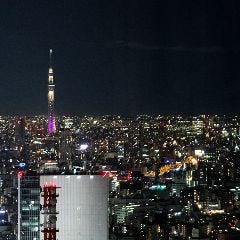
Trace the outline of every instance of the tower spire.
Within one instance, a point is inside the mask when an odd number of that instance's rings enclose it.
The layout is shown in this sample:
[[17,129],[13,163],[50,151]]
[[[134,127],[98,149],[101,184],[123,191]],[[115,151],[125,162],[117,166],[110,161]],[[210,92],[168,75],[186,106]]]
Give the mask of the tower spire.
[[55,133],[56,129],[55,122],[54,101],[54,95],[55,87],[53,75],[52,59],[52,55],[53,51],[54,50],[50,49],[49,54],[49,62],[48,79],[48,133],[51,134]]
[[52,64],[52,56],[53,50],[51,48],[49,51],[49,65],[51,68]]

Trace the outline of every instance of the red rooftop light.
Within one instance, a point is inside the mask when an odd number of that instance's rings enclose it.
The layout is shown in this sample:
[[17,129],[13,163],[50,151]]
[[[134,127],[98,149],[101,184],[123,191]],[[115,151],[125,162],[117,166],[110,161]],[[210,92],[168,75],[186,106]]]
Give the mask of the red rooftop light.
[[18,171],[17,175],[19,176],[17,177],[21,177],[19,178],[23,177],[23,171]]

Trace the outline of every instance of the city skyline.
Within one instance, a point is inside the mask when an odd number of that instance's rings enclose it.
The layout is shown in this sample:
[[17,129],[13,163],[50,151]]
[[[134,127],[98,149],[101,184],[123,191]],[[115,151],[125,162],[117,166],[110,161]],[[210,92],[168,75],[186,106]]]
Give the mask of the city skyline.
[[161,0],[99,0],[77,1],[62,0],[42,1],[2,1],[0,11],[0,77],[1,81],[0,94],[0,240],[158,240],[184,240],[188,239],[211,240],[236,240],[240,239],[240,85],[240,1],[234,0],[165,1]]
[[119,116],[86,117],[57,116],[58,125],[56,133],[49,136],[47,129],[47,116],[37,116],[22,118],[14,116],[0,116],[0,226],[1,239],[6,240],[37,240],[41,239],[52,240],[65,238],[66,235],[73,239],[100,240],[129,239],[133,240],[176,239],[229,239],[236,240],[240,238],[239,216],[240,202],[240,116],[202,116],[140,116],[136,118],[123,118]]

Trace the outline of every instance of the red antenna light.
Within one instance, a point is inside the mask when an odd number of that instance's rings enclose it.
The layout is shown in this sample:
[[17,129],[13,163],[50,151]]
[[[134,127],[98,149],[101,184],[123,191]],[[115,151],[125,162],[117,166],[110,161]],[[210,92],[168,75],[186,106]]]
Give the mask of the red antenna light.
[[17,177],[21,177],[19,178],[23,177],[23,171],[18,171],[17,175],[19,176]]

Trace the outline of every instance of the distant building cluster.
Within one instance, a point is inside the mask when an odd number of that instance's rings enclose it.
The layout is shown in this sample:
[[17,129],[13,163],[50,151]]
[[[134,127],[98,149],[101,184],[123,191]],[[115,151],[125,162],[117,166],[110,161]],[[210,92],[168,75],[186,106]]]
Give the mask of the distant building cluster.
[[154,117],[142,115],[135,118],[126,118],[118,116],[81,117],[73,116],[56,116],[56,132],[49,134],[48,127],[48,118],[44,116],[22,117],[0,116],[0,239],[65,239],[64,234],[69,232],[69,239],[135,239],[139,240],[172,239],[240,239],[240,164],[240,118],[236,116],[229,117],[223,116],[160,116]]

